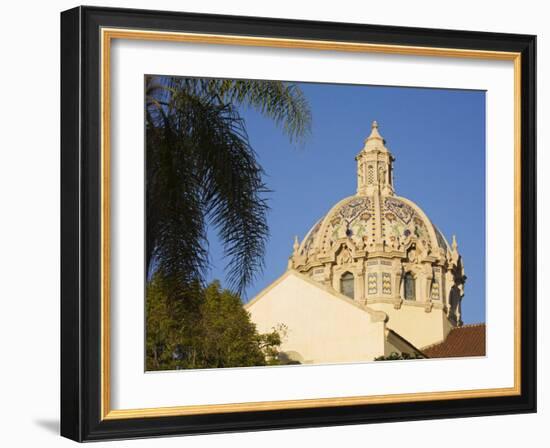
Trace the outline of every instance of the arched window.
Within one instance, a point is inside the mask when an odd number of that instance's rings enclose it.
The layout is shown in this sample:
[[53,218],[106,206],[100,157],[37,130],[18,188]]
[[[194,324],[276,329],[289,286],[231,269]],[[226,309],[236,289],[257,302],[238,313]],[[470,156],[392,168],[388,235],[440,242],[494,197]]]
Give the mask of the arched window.
[[341,293],[352,299],[354,299],[354,277],[352,273],[348,272],[346,272],[341,276],[340,281],[340,289]]
[[416,298],[415,291],[415,280],[412,274],[413,273],[407,272],[404,277],[404,298],[407,300],[415,300]]

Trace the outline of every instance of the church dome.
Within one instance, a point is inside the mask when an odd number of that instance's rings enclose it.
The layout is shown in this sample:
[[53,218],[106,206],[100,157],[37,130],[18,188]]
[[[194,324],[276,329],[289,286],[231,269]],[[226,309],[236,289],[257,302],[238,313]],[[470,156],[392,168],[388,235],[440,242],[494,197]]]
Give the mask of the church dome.
[[377,123],[373,122],[371,131],[357,157],[357,194],[343,199],[331,208],[326,215],[316,222],[300,244],[296,237],[288,266],[323,284],[364,303],[390,303],[399,308],[403,302],[416,306],[422,304],[427,310],[434,306],[448,310],[449,318],[460,325],[460,312],[456,306],[451,310],[450,299],[452,294],[462,297],[465,278],[462,260],[459,254],[455,236],[450,246],[438,229],[416,203],[395,194],[394,186],[393,156],[379,132]]
[[451,250],[446,240],[418,205],[407,199],[395,195],[393,185],[393,163],[394,159],[378,129],[376,120],[372,125],[371,133],[365,141],[363,149],[356,158],[358,165],[358,186],[357,193],[340,201],[322,218],[309,231],[297,250],[298,255],[310,259],[317,256],[325,256],[341,243],[348,241],[356,248],[372,252],[379,250],[387,251],[404,249],[412,242],[425,253],[438,258],[443,257]]

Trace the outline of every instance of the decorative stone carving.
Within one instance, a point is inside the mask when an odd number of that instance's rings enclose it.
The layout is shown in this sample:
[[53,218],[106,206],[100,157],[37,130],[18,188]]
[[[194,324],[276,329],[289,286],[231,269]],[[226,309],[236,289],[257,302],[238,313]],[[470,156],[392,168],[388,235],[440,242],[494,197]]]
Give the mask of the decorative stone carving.
[[409,262],[414,263],[417,261],[417,256],[416,251],[414,245],[407,253],[407,260],[408,258]]
[[388,272],[383,272],[382,275],[382,293],[387,295],[391,295],[391,274]]
[[378,166],[378,180],[381,185],[385,185],[386,181],[386,168],[383,163]]
[[440,292],[439,285],[439,281],[435,280],[432,284],[431,289],[431,299],[434,300],[439,300],[440,298]]
[[343,265],[351,263],[352,259],[351,253],[347,246],[344,246],[344,247],[340,255],[340,263],[338,263]]
[[377,286],[377,273],[369,273],[368,276],[368,293],[369,295],[373,295],[377,294],[378,289]]

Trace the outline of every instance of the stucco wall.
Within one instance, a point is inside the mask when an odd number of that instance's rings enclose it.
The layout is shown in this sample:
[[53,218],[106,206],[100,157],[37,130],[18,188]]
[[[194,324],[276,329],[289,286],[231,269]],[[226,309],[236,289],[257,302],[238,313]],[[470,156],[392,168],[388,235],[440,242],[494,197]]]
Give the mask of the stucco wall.
[[280,323],[289,328],[281,349],[286,352],[297,352],[305,363],[355,362],[359,361],[372,360],[377,356],[383,355],[385,346],[384,322],[373,318],[371,314],[350,301],[334,295],[300,275],[290,271],[266,291],[262,293],[246,307],[260,332],[267,332]]
[[421,354],[421,352],[414,346],[391,330],[386,329],[386,337],[385,352],[385,356],[389,356],[393,353],[405,353],[411,355]]
[[373,303],[368,306],[377,310],[383,311],[387,314],[389,318],[386,324],[388,328],[394,331],[411,343],[419,349],[426,346],[443,341],[446,337],[451,328],[451,326],[443,310],[433,308],[430,313],[425,311],[424,307],[420,307],[403,304],[401,308],[396,310],[392,304],[382,303]]

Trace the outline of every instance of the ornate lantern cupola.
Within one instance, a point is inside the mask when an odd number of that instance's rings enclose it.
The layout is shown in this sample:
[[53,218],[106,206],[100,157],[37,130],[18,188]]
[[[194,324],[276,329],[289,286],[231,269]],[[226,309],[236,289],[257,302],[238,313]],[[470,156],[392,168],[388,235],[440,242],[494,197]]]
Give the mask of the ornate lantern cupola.
[[373,120],[371,133],[365,141],[363,148],[356,157],[357,165],[358,182],[357,195],[372,195],[375,193],[390,196],[394,194],[393,181],[393,168],[392,164],[395,159],[389,150],[385,145],[385,141],[378,131],[378,124]]

